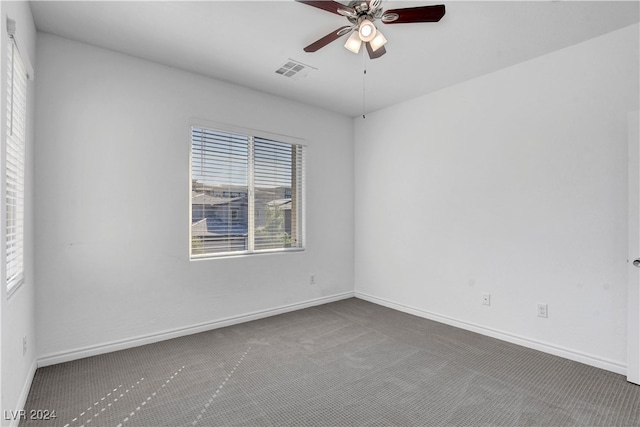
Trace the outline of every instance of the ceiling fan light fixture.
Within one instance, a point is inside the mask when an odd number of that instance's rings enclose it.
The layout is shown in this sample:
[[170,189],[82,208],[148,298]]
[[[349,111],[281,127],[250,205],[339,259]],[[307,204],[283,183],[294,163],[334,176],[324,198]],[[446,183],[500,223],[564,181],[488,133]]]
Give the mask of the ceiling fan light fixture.
[[363,19],[359,26],[358,33],[361,40],[365,42],[369,42],[375,37],[377,32],[376,28],[372,22],[367,19]]
[[361,48],[362,40],[361,40],[358,32],[353,32],[349,38],[347,40],[344,46],[344,47],[352,52],[357,54]]
[[372,49],[372,51],[376,51],[387,43],[387,39],[384,36],[380,31],[377,31],[376,36],[369,42]]

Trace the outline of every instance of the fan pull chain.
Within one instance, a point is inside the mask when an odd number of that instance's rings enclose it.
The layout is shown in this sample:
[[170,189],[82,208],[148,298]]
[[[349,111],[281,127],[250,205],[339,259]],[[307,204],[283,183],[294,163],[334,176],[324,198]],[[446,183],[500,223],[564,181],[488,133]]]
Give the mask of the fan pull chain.
[[363,113],[362,115],[363,119],[366,119],[365,110],[366,112],[365,105],[366,85],[366,72],[367,74],[366,65],[366,57],[365,53],[366,49],[363,49],[363,94],[362,109]]
[[366,91],[365,89],[365,85],[366,69],[364,69],[363,76],[363,104],[362,108],[363,110],[363,114],[362,116],[364,120],[366,118],[365,111],[365,95]]

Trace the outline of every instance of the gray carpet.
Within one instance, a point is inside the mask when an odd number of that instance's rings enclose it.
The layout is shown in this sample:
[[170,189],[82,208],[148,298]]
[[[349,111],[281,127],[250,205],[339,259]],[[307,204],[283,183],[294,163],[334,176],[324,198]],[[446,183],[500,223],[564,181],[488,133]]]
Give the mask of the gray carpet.
[[623,376],[396,311],[354,298],[251,322],[135,348],[38,369],[26,405],[26,410],[55,410],[57,418],[52,421],[24,420],[20,426],[207,426],[230,425],[265,426],[446,425],[467,426],[490,425],[525,426],[640,426],[640,387],[627,383]]

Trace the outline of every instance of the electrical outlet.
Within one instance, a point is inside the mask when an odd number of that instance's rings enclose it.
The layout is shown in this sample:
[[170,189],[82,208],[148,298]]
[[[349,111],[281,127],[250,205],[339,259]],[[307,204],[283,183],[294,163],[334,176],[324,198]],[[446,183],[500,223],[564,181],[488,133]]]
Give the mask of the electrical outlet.
[[490,294],[483,294],[482,297],[482,304],[488,306],[492,305],[491,304],[490,298]]
[[309,280],[309,284],[312,285],[316,284],[316,275],[312,273],[311,275],[310,273]]
[[23,336],[23,356],[25,356],[27,352],[27,337],[25,336]]
[[537,307],[537,316],[540,317],[547,318],[548,316],[548,308],[547,304],[538,304]]

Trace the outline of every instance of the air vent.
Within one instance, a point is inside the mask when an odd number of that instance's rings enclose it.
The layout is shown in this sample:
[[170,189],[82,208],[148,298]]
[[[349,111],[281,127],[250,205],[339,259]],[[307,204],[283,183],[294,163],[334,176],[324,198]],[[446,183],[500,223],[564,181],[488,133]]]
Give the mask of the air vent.
[[275,71],[276,73],[281,75],[285,77],[292,78],[295,80],[301,79],[317,68],[301,63],[295,60],[289,59],[285,64]]

